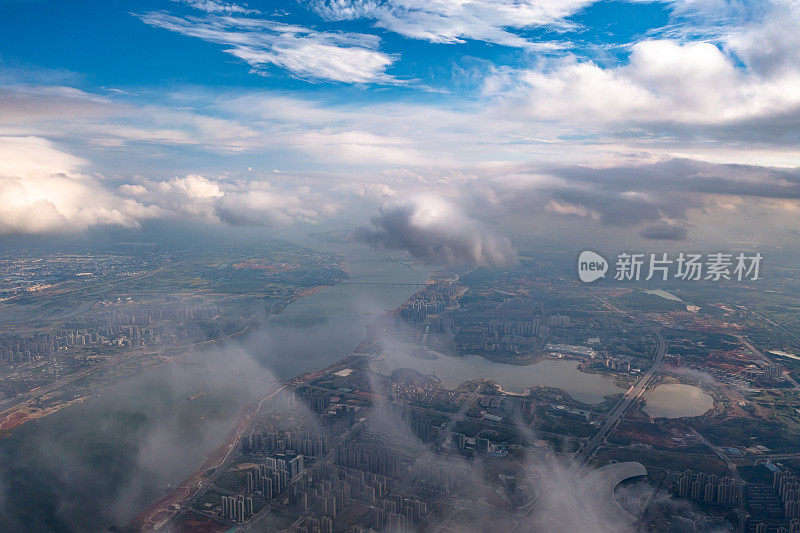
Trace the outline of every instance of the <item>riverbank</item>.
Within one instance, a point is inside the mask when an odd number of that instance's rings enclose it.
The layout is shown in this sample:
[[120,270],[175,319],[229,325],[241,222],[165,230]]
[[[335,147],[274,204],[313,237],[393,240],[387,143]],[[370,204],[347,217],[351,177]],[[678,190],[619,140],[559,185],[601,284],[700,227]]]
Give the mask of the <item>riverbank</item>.
[[[83,402],[92,397],[100,390],[120,380],[156,367],[184,360],[199,350],[210,348],[217,344],[229,341],[245,335],[255,326],[261,326],[270,320],[256,323],[254,314],[246,319],[245,324],[241,329],[221,337],[182,346],[166,348],[163,352],[145,352],[141,354],[131,354],[101,363],[99,367],[86,369],[64,378],[65,382],[54,388],[47,387],[45,392],[40,395],[29,398],[22,403],[0,412],[0,439],[7,438],[13,434],[13,430],[25,423],[51,415],[71,406]],[[51,398],[63,392],[65,388],[76,385],[80,381],[93,377],[102,372],[112,372],[137,356],[141,358],[138,368],[128,370],[121,375],[111,377],[107,382],[102,383],[87,393],[44,407],[39,407],[31,404],[34,400]],[[301,299],[318,293],[326,285],[318,285],[299,292],[287,299],[281,309],[285,309],[288,305]]]
[[195,472],[162,498],[152,503],[129,523],[127,527],[143,531],[158,530],[179,514],[183,508],[205,484],[215,472],[227,462],[238,445],[242,435],[247,434],[261,417],[261,408],[266,401],[288,388],[293,388],[317,378],[337,368],[348,365],[351,360],[358,357],[357,350],[324,368],[299,375],[287,381],[256,403],[254,402],[245,406],[238,415],[236,423],[226,436],[224,442],[202,462]]
[[[242,435],[247,434],[261,417],[261,408],[267,400],[286,388],[294,388],[315,379],[331,371],[348,365],[361,354],[370,351],[377,341],[380,331],[391,317],[397,315],[400,305],[375,317],[365,325],[365,332],[360,341],[349,353],[323,367],[304,372],[282,382],[281,386],[264,397],[257,403],[252,402],[244,406],[239,413],[234,427],[230,429],[222,443],[206,457],[195,471],[167,494],[150,504],[130,521],[127,527],[137,530],[156,530],[162,528],[179,515],[190,503],[196,492],[212,481],[213,474],[228,461],[239,442]],[[317,288],[310,294],[317,294],[321,289]]]
[[172,518],[178,511],[182,504],[190,500],[198,490],[202,488],[204,479],[223,464],[235,447],[241,435],[252,422],[258,410],[258,404],[251,404],[243,408],[238,417],[236,423],[226,437],[225,441],[204,460],[194,474],[183,481],[174,489],[148,506],[130,522],[129,527],[144,531],[158,530]]

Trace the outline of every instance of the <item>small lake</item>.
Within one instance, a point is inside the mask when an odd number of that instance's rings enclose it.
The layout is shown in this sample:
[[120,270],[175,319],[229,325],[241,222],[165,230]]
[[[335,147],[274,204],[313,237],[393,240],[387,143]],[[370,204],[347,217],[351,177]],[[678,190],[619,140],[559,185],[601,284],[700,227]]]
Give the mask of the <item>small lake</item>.
[[428,375],[435,374],[447,388],[455,388],[466,381],[489,377],[509,392],[522,393],[525,388],[540,386],[556,387],[564,390],[575,400],[589,404],[601,403],[605,396],[623,392],[610,377],[597,374],[588,374],[577,369],[578,361],[565,359],[547,359],[531,365],[521,366],[493,362],[477,355],[455,356],[438,355],[437,359],[421,359],[408,355],[401,350],[392,350],[383,354],[384,358],[373,362],[373,371],[386,375],[399,368],[411,368]]
[[646,405],[642,410],[652,417],[676,418],[699,416],[713,408],[713,398],[698,387],[685,384],[663,384],[658,386],[652,391],[646,394]]

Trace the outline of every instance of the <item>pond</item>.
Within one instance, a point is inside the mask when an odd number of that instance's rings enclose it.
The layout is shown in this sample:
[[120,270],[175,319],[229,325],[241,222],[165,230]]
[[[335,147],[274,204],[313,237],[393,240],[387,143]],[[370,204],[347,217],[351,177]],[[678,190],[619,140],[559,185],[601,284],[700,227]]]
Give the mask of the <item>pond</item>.
[[652,391],[646,394],[646,405],[642,410],[653,417],[675,418],[699,416],[713,408],[713,398],[701,389],[692,385],[674,383],[676,384],[663,384],[658,386]]

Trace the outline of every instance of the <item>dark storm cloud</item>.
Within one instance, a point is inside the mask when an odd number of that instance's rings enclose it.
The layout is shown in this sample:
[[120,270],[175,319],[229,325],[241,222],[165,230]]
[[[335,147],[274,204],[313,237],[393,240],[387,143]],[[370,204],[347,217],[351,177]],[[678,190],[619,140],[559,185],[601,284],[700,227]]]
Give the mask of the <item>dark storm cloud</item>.
[[421,196],[381,207],[378,214],[371,219],[371,226],[358,228],[355,233],[356,239],[374,246],[408,251],[412,256],[430,264],[472,264],[498,266],[516,262],[516,255],[508,238],[495,236],[476,220],[464,214],[459,208],[442,198],[430,196]]

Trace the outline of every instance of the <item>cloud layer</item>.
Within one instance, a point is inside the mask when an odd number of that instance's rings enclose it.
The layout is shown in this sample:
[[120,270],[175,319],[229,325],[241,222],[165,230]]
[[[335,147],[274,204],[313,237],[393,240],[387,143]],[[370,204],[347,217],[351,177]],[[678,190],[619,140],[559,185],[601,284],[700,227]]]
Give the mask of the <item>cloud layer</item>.
[[[308,81],[341,81],[337,84],[309,83],[300,94],[252,76],[247,88],[181,86],[171,89],[90,87],[56,74],[21,80],[0,68],[0,148],[7,157],[0,165],[0,178],[6,202],[0,209],[1,232],[44,232],[111,224],[134,226],[149,217],[181,217],[215,223],[261,225],[336,221],[361,226],[376,212],[373,226],[361,231],[362,240],[409,251],[428,261],[503,263],[509,250],[480,221],[491,221],[516,240],[515,231],[547,234],[582,224],[637,239],[684,240],[712,230],[716,220],[759,217],[750,230],[787,237],[800,211],[800,96],[800,10],[794,2],[778,0],[761,3],[679,1],[662,6],[670,15],[669,25],[607,43],[603,50],[581,48],[590,2],[451,1],[341,0],[313,3],[314,11],[266,12],[229,1],[176,1],[171,10],[136,15],[148,25],[214,43],[248,63],[254,72],[278,78],[283,70]],[[443,93],[422,92],[416,82],[397,87],[390,66],[410,76],[428,70],[452,69],[453,82]],[[549,36],[548,46],[571,44],[552,55],[530,47],[533,34]],[[477,40],[523,48],[469,60],[463,55],[502,49],[468,42]],[[427,50],[447,54],[448,65],[419,62]],[[423,65],[416,73],[402,67]]]
[[150,218],[179,217],[206,222],[253,226],[273,226],[301,222],[315,222],[336,212],[338,207],[331,198],[303,186],[277,187],[265,180],[248,181],[210,178],[194,174],[162,180],[137,179],[135,183],[118,183],[100,176],[93,176],[80,172],[87,162],[57,148],[47,140],[36,137],[0,137],[0,234],[27,234],[77,231],[100,225],[138,227],[142,221]]
[[35,137],[0,137],[0,231],[0,235],[11,233],[43,233],[81,229],[100,224],[110,224],[128,226],[138,226],[137,218],[153,214],[141,205],[109,194],[98,181],[79,172],[80,168],[86,165],[85,161],[58,150],[48,141]]
[[290,189],[280,189],[265,181],[223,181],[196,175],[189,175],[165,180],[143,180],[135,184],[125,184],[120,187],[121,193],[143,204],[155,207],[166,213],[205,221],[243,226],[276,226],[300,221],[315,222],[324,216],[333,214],[338,208],[331,201],[305,187]]
[[604,68],[593,62],[567,57],[548,70],[528,70],[497,74],[505,80],[489,79],[493,90],[516,91],[516,102],[529,116],[547,120],[585,121],[591,124],[628,123],[652,127],[666,123],[697,126],[715,126],[797,112],[800,107],[800,69],[794,67],[763,74],[754,69],[744,70],[737,66],[739,55],[721,50],[717,45],[705,42],[682,43],[665,39],[641,41],[632,45],[629,62],[616,68]]

